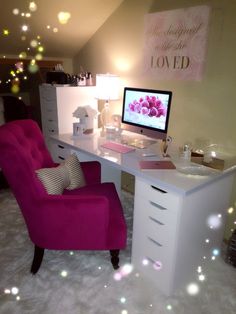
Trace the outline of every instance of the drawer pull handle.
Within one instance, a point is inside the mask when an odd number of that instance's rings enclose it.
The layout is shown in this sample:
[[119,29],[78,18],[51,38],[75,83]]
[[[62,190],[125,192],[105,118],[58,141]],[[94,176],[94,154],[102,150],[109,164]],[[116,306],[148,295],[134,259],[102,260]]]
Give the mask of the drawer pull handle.
[[158,224],[164,226],[162,225],[166,225],[165,224],[154,218],[150,216],[149,215],[149,219]]
[[165,191],[152,185],[151,186],[152,188],[162,193],[167,193],[167,191]]
[[59,159],[64,160],[65,160],[65,158],[61,156],[58,156]]
[[59,144],[58,143],[58,147],[62,149],[66,148],[65,147]]
[[168,209],[160,205],[155,203],[156,202],[150,201],[149,201],[151,205],[155,206],[156,207],[161,210],[166,210]]
[[53,119],[48,119],[49,122],[53,122]]
[[157,241],[153,239],[150,237],[148,237],[149,240],[155,244],[160,247],[162,247],[162,244],[161,244]]

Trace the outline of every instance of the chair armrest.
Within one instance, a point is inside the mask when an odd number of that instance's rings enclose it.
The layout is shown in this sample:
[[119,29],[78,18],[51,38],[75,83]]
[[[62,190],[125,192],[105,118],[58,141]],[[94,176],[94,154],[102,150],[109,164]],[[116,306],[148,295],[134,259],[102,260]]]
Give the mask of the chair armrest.
[[107,242],[107,237],[109,225],[109,202],[107,198],[103,196],[91,195],[82,196],[74,195],[48,195],[38,201],[38,208],[32,215],[29,232],[32,242],[46,249],[102,249],[106,248]]

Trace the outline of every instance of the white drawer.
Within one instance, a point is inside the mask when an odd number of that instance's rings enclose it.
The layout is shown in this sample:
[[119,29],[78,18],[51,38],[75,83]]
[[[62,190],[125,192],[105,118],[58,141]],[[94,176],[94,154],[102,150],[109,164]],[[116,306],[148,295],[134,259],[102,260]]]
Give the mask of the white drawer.
[[43,100],[47,101],[56,100],[56,92],[55,88],[54,88],[50,86],[45,86],[42,88],[40,88],[40,94]]
[[44,101],[42,104],[42,108],[43,112],[50,112],[54,111],[57,112],[57,106],[55,101]]
[[53,122],[49,123],[45,124],[47,125],[43,125],[43,131],[46,136],[50,136],[53,135],[58,134],[58,127],[57,123]]
[[[159,247],[154,243],[147,238],[142,240],[141,239],[142,244],[142,248],[139,250],[135,250],[135,252],[132,252],[132,263],[134,267],[138,269],[148,277],[156,284],[158,283],[159,289],[168,295],[172,292],[173,272],[173,264],[174,254],[171,248],[168,249],[163,247]],[[147,266],[145,262],[148,262]]]
[[55,111],[46,111],[48,112],[44,112],[43,121],[45,124],[53,122],[57,123],[58,119],[57,116],[57,112]]
[[149,215],[146,219],[147,228],[146,235],[147,237],[155,242],[157,246],[169,247],[173,244],[175,237],[175,231],[176,227],[175,223],[171,222],[170,222],[166,224],[161,222],[161,220],[158,220],[150,216]]
[[53,154],[54,158],[57,162],[61,162],[67,158],[71,153],[70,149],[69,149],[65,146],[61,144],[57,143],[54,143],[52,147],[53,147]]
[[177,217],[179,213],[179,208],[176,203],[171,206],[167,207],[164,207],[153,201],[139,196],[135,200],[135,204],[136,208],[141,208],[138,211],[142,212],[145,216],[149,216],[159,221],[164,224],[175,224],[176,222]]
[[145,199],[140,197],[135,202],[136,208],[135,206],[134,220],[135,230],[139,230],[136,232],[141,232],[144,236],[148,237],[154,241],[155,241],[157,245],[162,246],[168,246],[172,245],[171,240],[173,243],[177,223],[177,219],[178,215],[173,214],[168,210],[161,210],[158,208],[154,207]]
[[164,190],[156,185],[151,185],[142,180],[136,178],[135,187],[135,195],[137,196],[141,196],[147,199],[164,208],[175,208],[179,207],[179,203],[181,200],[181,196],[178,195],[171,191]]

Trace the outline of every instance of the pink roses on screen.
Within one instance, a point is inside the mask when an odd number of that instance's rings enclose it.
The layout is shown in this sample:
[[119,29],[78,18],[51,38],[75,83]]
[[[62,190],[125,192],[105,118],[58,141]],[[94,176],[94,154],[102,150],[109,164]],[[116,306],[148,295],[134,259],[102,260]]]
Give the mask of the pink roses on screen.
[[156,117],[165,116],[166,114],[166,109],[161,101],[161,100],[154,96],[147,96],[144,98],[140,98],[139,101],[135,100],[129,104],[129,109],[131,112],[135,112],[140,114],[147,115],[151,117]]

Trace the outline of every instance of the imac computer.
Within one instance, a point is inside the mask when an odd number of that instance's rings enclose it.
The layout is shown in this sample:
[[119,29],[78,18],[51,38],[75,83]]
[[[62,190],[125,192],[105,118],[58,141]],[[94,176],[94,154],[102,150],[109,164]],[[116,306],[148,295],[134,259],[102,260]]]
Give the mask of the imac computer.
[[[124,91],[122,113],[121,122],[121,126],[122,130],[126,130],[147,137],[153,140],[154,143],[157,139],[165,140],[167,136],[168,126],[170,111],[172,96],[172,91],[166,91],[150,89],[128,87],[124,87]],[[144,138],[140,139],[138,136],[133,138],[131,143],[128,141],[129,143],[141,148],[146,146],[145,143],[152,142]]]

